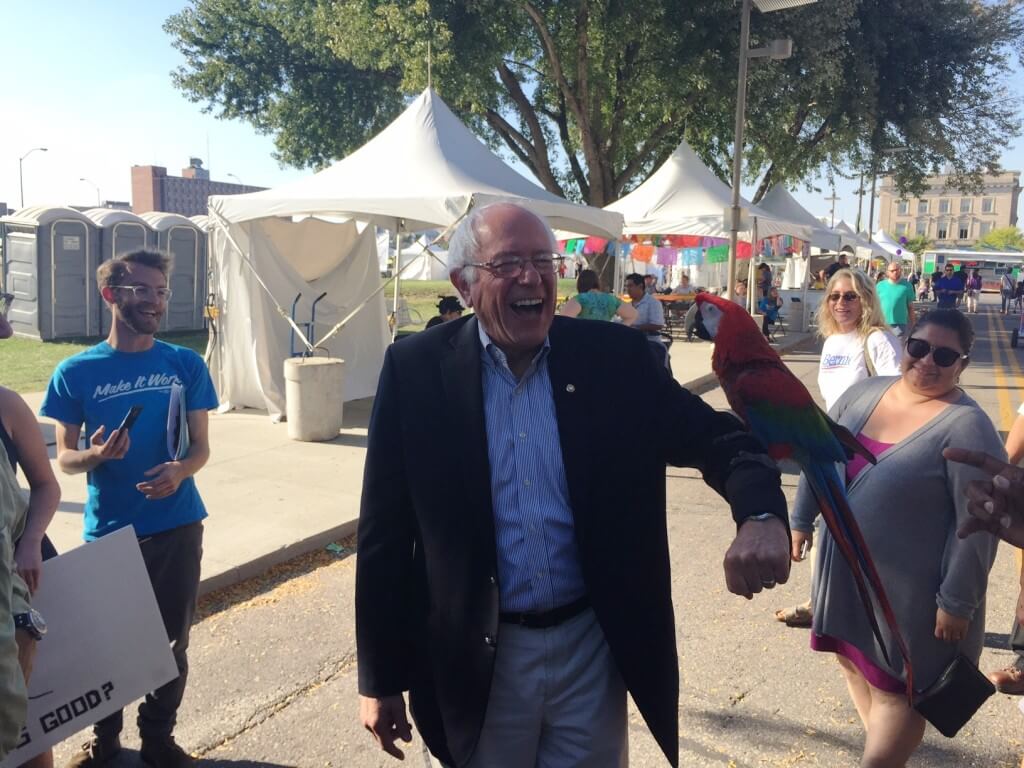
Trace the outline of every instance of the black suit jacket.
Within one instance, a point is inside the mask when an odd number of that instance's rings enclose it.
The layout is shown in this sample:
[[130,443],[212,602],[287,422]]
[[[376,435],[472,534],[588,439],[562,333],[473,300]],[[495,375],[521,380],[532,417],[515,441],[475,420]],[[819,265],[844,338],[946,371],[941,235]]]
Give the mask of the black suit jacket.
[[[465,765],[477,744],[489,694],[495,651],[501,640],[497,563],[481,380],[481,346],[476,318],[470,315],[391,345],[386,356],[371,419],[359,527],[356,609],[360,693],[380,697],[409,690],[412,715],[430,751],[446,762]],[[771,512],[787,520],[778,474],[758,443],[731,414],[716,411],[679,386],[656,361],[643,334],[617,324],[555,317],[550,331],[548,365],[583,576],[592,606],[627,687],[670,763],[678,765],[678,675],[665,514],[665,463],[700,468],[709,484],[729,500],[737,523],[754,513]]]

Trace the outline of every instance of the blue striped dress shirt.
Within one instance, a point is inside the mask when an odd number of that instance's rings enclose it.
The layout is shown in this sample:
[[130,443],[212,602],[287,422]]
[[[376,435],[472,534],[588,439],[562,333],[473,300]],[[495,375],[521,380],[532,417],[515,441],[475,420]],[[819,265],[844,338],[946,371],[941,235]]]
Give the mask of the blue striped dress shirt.
[[560,443],[552,387],[547,368],[548,340],[519,381],[509,368],[505,354],[493,343],[479,324],[482,353],[482,383],[496,542],[501,611],[546,611],[569,603],[585,594]]

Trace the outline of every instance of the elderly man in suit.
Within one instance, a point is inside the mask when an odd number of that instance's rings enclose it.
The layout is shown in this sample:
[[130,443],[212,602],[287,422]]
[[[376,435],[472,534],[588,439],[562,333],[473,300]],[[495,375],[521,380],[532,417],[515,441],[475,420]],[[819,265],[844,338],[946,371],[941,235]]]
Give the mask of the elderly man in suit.
[[[411,738],[403,691],[426,745],[442,763],[461,767],[624,766],[628,763],[626,692],[632,697],[670,763],[678,765],[678,674],[665,514],[665,464],[698,467],[707,482],[729,502],[738,532],[725,557],[726,586],[746,598],[789,577],[787,510],[777,470],[758,443],[733,416],[713,409],[679,386],[657,362],[644,335],[624,326],[555,317],[557,256],[551,229],[531,212],[512,204],[497,204],[471,212],[453,236],[448,254],[452,282],[474,314],[429,330],[388,349],[371,420],[359,529],[356,609],[361,719],[386,753],[402,756],[395,740]],[[637,392],[643,392],[662,420],[659,430],[638,441],[631,418]],[[456,453],[429,450],[441,432],[454,438]],[[604,451],[630,445],[626,460]]]

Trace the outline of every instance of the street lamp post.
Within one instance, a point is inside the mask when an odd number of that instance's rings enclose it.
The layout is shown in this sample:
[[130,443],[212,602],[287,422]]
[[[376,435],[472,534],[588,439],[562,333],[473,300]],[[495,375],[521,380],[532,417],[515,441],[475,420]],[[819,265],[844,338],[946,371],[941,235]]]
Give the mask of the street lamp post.
[[[727,269],[727,292],[730,299],[734,296],[736,277],[736,257],[741,220],[740,191],[742,168],[748,61],[755,58],[768,58],[775,60],[788,58],[792,52],[792,41],[787,39],[773,41],[765,48],[749,49],[750,33],[750,19],[752,4],[764,13],[792,8],[813,3],[818,0],[742,0],[736,113],[735,120],[730,232],[730,247]],[[752,243],[752,254],[756,244]]]
[[94,187],[96,194],[97,207],[101,207],[101,198],[100,189],[97,184],[86,178],[80,178],[79,181],[84,182]]
[[835,229],[835,203],[842,199],[835,194],[835,188],[833,187],[831,196],[824,199],[831,202],[831,207],[830,211],[831,215],[831,228]]
[[232,173],[225,173],[226,177],[229,177],[235,179],[235,180],[239,185],[243,185],[244,187],[244,184],[240,178],[236,175]]
[[19,182],[20,204],[20,208],[24,208],[23,176],[23,160],[34,152],[39,151],[45,152],[48,151],[46,147],[36,147],[31,149],[19,158]]

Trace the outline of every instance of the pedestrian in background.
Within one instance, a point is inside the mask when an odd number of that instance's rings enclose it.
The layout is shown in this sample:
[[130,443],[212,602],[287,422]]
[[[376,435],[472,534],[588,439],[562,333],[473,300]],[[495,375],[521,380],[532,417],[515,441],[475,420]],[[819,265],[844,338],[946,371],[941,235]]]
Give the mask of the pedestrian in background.
[[902,266],[899,262],[894,260],[888,264],[884,274],[887,279],[880,281],[876,286],[876,290],[885,321],[896,336],[901,336],[909,325],[913,324],[915,320],[914,309],[914,292],[910,283],[902,279]]
[[938,309],[955,309],[963,291],[963,283],[954,274],[953,264],[946,264],[943,269],[943,275],[932,284],[936,296]]
[[1007,269],[1000,277],[1001,314],[1007,314],[1010,304],[1016,293],[1016,285],[1011,272]]
[[[901,377],[874,377],[851,386],[830,412],[878,459],[874,466],[858,455],[845,466],[847,497],[888,596],[913,663],[915,690],[927,690],[960,654],[976,665],[982,650],[985,627],[985,592],[998,541],[989,535],[963,540],[955,534],[970,518],[965,490],[983,474],[973,467],[935,460],[944,448],[954,445],[1003,456],[1000,438],[986,413],[957,384],[968,363],[974,336],[970,321],[956,310],[938,310],[922,315],[906,336]],[[816,560],[818,570],[812,586],[813,604],[812,650],[835,653],[866,734],[861,766],[903,766],[919,746],[925,730],[925,719],[906,701],[906,675],[897,641],[886,624],[879,627],[885,651],[879,645],[860,606],[858,589],[829,532],[824,529]],[[792,515],[793,552],[813,537],[813,524],[819,509],[802,477]]]
[[[825,300],[818,307],[818,332],[824,339],[817,380],[819,390],[830,413],[843,394],[855,383],[872,376],[900,376],[901,349],[896,337],[887,329],[873,284],[862,272],[847,269],[836,272],[828,283]],[[812,618],[811,600],[775,612],[775,618],[791,627],[810,627]],[[794,562],[802,562],[807,552],[794,545],[792,553]]]
[[[97,271],[97,282],[112,319],[108,339],[61,362],[52,376],[40,412],[57,421],[57,465],[67,474],[88,473],[89,494],[84,513],[84,537],[88,542],[131,524],[134,528],[180,675],[147,695],[138,712],[142,761],[158,768],[185,768],[196,763],[172,738],[187,678],[187,647],[198,594],[204,518],[207,513],[192,478],[209,459],[208,412],[218,403],[206,364],[194,351],[155,340],[171,294],[168,284],[171,262],[165,254],[140,249],[103,263]],[[92,737],[68,764],[68,768],[90,768],[106,764],[119,753],[123,716],[121,710],[94,724]],[[179,393],[186,413],[189,447],[183,456],[170,455],[167,424],[178,416],[171,408],[172,390]],[[131,429],[116,428],[133,406],[141,408]],[[83,425],[88,436],[85,449],[78,448]]]
[[594,270],[583,269],[577,279],[578,294],[563,305],[558,314],[569,317],[577,317],[582,319],[610,321],[617,316],[625,325],[630,325],[637,319],[637,310],[614,295],[601,290],[599,275]]
[[968,313],[977,313],[978,298],[981,292],[982,285],[982,281],[979,270],[974,269],[967,279],[965,286],[965,306]]
[[429,319],[425,326],[426,330],[442,323],[457,319],[462,315],[464,308],[457,297],[453,296],[439,296],[440,300],[437,305],[438,315]]

